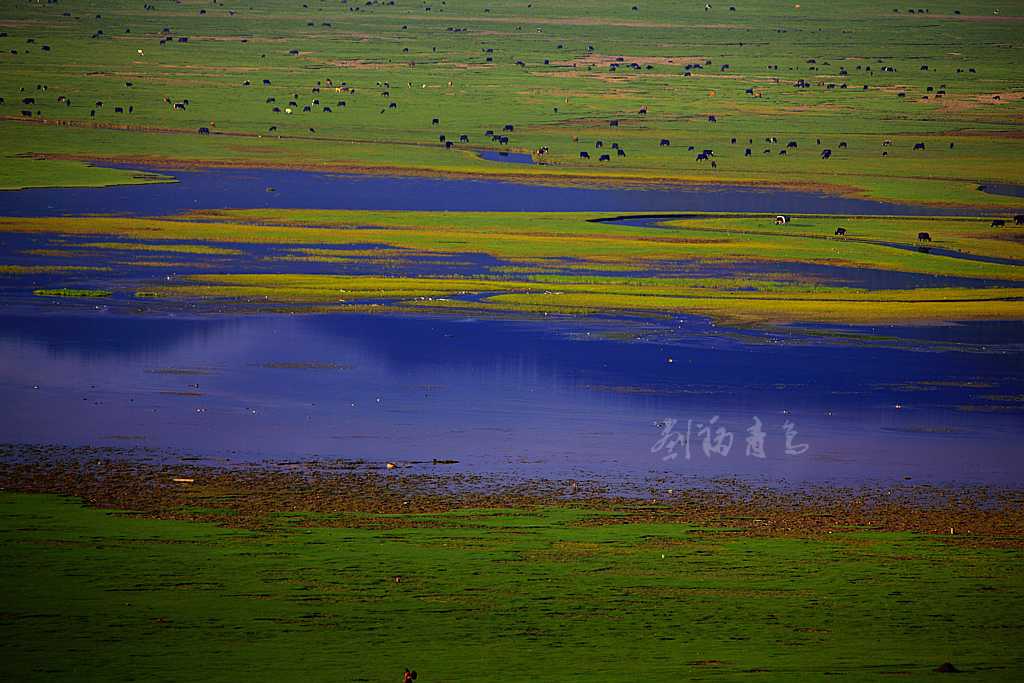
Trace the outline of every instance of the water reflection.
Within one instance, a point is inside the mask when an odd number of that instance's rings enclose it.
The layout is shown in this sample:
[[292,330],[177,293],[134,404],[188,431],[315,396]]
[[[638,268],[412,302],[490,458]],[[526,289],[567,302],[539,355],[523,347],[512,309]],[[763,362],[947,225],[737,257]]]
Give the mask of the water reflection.
[[[1024,466],[1016,455],[1021,412],[979,396],[1009,394],[1024,381],[1021,352],[957,353],[806,344],[778,335],[756,343],[711,332],[704,323],[684,318],[649,344],[607,340],[599,323],[397,318],[360,315],[179,320],[62,315],[58,318],[4,316],[0,322],[0,392],[7,408],[0,417],[0,431],[6,441],[122,445],[128,443],[250,460],[323,456],[374,460],[454,458],[464,470],[539,476],[575,476],[579,473],[735,475],[751,479],[874,481],[912,476],[916,481],[1022,482]],[[692,422],[691,459],[665,460],[651,449],[662,435],[656,423],[666,417]],[[697,424],[715,417],[736,439],[729,456],[704,457]],[[745,456],[745,440],[754,415],[765,425],[767,459]],[[785,456],[782,424],[789,419],[810,449],[802,456]],[[962,404],[989,406],[984,412],[957,410]]]

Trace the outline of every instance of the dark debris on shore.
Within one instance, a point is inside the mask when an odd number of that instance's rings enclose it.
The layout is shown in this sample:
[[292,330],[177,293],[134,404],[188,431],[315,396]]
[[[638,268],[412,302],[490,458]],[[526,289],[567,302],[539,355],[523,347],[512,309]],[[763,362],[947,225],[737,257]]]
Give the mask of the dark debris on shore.
[[553,506],[567,506],[595,513],[584,524],[663,523],[687,524],[752,536],[812,536],[861,530],[904,531],[933,535],[951,543],[1024,548],[1024,491],[989,487],[910,485],[845,488],[824,486],[784,489],[756,486],[733,480],[715,480],[700,486],[671,487],[665,480],[647,483],[647,489],[625,494],[601,481],[528,480],[496,475],[403,473],[401,468],[387,469],[379,464],[344,460],[322,460],[230,466],[205,464],[132,449],[0,444],[0,491],[56,494],[75,497],[92,507],[127,511],[155,518],[202,521],[246,529],[281,528],[283,515],[291,526],[411,527],[439,525],[438,513],[469,509],[508,509],[524,511]]

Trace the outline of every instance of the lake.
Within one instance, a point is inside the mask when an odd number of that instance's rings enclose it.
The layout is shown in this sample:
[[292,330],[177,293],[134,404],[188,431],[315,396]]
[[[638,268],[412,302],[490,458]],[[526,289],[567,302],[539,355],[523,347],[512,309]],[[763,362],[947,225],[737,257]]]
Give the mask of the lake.
[[[793,327],[758,333],[719,328],[699,317],[677,316],[666,319],[385,315],[254,315],[196,314],[155,306],[145,316],[116,301],[38,301],[9,299],[0,315],[0,442],[126,446],[158,458],[193,456],[230,464],[311,459],[395,461],[415,471],[458,471],[561,478],[730,477],[761,483],[835,482],[852,485],[881,482],[1021,484],[1024,476],[1019,440],[1024,379],[1024,323],[984,323],[908,328]],[[516,210],[801,211],[890,214],[930,213],[923,210],[814,194],[737,188],[614,189],[553,187],[492,181],[340,176],[288,171],[178,171],[181,183],[85,190],[32,190],[4,193],[3,214],[54,215],[110,211],[163,215],[198,208],[258,207]],[[841,276],[860,286],[919,286],[918,276],[811,265],[807,274]],[[16,237],[4,243],[11,257],[28,245]]]
[[[864,482],[912,478],[916,482],[1020,483],[1024,479],[1019,444],[1020,413],[997,399],[979,401],[979,395],[1009,395],[1024,386],[1020,323],[934,328],[891,344],[830,344],[798,334],[731,336],[694,317],[667,322],[549,319],[542,321],[375,315],[134,317],[81,310],[59,314],[7,315],[0,318],[0,393],[7,398],[0,422],[4,442],[144,446],[243,462],[313,458],[363,459],[371,462],[457,459],[454,469],[548,477],[679,474],[733,476],[756,480]],[[735,439],[729,455],[705,455],[698,426],[715,418]],[[666,418],[678,420],[675,432],[691,423],[691,457],[657,448]],[[746,439],[756,417],[766,433],[764,460],[746,455]],[[792,423],[791,451],[807,451],[786,455],[785,422]],[[946,348],[951,341],[972,342],[960,352]],[[624,328],[641,341],[621,340]],[[899,339],[900,330],[874,330]]]

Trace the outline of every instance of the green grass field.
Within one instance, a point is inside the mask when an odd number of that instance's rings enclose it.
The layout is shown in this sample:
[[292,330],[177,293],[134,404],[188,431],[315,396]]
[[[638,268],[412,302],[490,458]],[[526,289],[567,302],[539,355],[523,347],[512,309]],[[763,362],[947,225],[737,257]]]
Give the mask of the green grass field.
[[[705,11],[702,3],[637,3],[588,0],[566,4],[465,0],[454,3],[258,3],[142,3],[113,0],[107,2],[9,5],[0,19],[0,137],[5,142],[0,187],[132,183],[129,172],[89,169],[80,160],[306,167],[381,172],[528,175],[564,182],[590,177],[763,183],[820,187],[890,201],[1020,206],[1019,200],[978,193],[978,183],[1020,183],[1024,78],[1018,55],[1024,9],[1012,4],[995,14],[990,3],[943,0],[915,13],[861,0],[793,4],[755,0]],[[549,147],[537,166],[483,162],[473,150],[499,147],[526,153]],[[690,147],[714,150],[717,169],[695,162]],[[487,129],[501,135],[505,123],[515,126],[505,146],[483,136]],[[608,148],[614,141],[627,151],[623,158]],[[456,144],[448,150],[438,140],[443,133]],[[598,152],[610,152],[610,162],[598,162]]]
[[[674,523],[621,523],[616,514],[563,507],[528,509],[468,509],[436,514],[322,516],[304,512],[274,513],[259,532],[204,523],[156,520],[82,507],[73,500],[50,496],[1,494],[0,531],[6,555],[0,573],[8,590],[0,626],[3,668],[11,679],[284,680],[399,680],[405,666],[418,670],[421,680],[664,680],[670,678],[788,680],[829,673],[863,679],[926,679],[947,660],[976,680],[1009,680],[1024,669],[1018,647],[1021,598],[1020,550],[955,544],[924,535],[851,530],[820,537],[743,537],[728,531]],[[218,515],[218,510],[193,509],[190,515]]]

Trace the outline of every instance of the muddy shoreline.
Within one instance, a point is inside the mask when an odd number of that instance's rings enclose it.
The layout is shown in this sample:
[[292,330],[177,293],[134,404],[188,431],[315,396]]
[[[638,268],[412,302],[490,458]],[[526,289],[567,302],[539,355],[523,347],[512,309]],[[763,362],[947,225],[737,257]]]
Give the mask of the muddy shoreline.
[[74,496],[90,507],[121,510],[152,518],[203,521],[237,528],[268,529],[277,513],[313,513],[303,524],[311,526],[428,526],[439,523],[430,516],[454,510],[489,508],[527,509],[565,506],[608,514],[592,521],[601,524],[648,522],[692,524],[724,529],[741,536],[817,536],[850,530],[905,531],[928,534],[952,543],[1024,548],[1024,490],[981,486],[900,485],[854,488],[812,485],[786,490],[754,486],[730,478],[684,482],[661,477],[625,484],[596,478],[588,480],[519,479],[503,476],[444,473],[444,461],[435,461],[437,474],[405,474],[401,465],[391,470],[379,464],[348,460],[315,460],[232,466],[159,459],[127,449],[84,447],[0,445],[0,491]]

